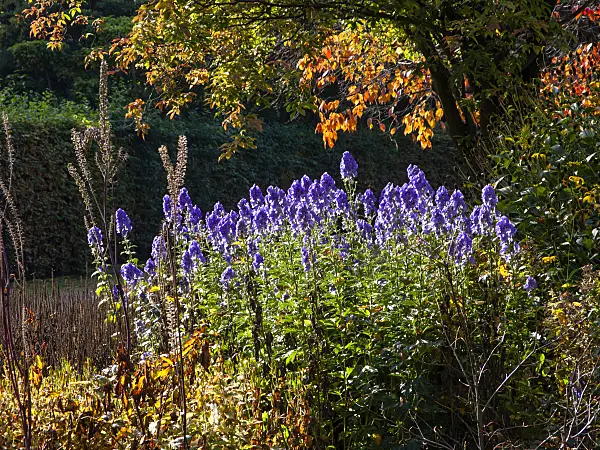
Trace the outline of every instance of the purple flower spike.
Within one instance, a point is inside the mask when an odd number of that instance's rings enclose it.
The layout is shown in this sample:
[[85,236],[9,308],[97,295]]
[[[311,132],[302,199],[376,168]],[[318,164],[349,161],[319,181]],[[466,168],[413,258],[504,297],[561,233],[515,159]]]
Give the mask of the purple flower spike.
[[437,206],[441,209],[444,209],[449,201],[450,200],[450,196],[445,186],[440,186],[437,191],[435,197]]
[[495,192],[494,188],[490,185],[488,185],[483,188],[482,193],[482,198],[483,204],[491,208],[495,208],[498,203],[498,199],[495,193]]
[[421,193],[426,195],[433,196],[434,192],[430,184],[427,180],[425,176],[424,172],[415,165],[409,165],[407,169],[407,174],[409,178],[411,184]]
[[250,188],[249,195],[250,199],[250,203],[253,208],[255,208],[264,204],[264,197],[260,187],[255,184]]
[[187,250],[182,254],[181,266],[183,270],[184,274],[189,275],[191,272],[193,268],[193,262],[191,253]]
[[256,210],[254,214],[253,223],[253,227],[255,232],[259,233],[265,231],[268,225],[268,211],[266,207],[262,206]]
[[451,245],[450,250],[450,254],[456,258],[454,259],[458,262],[464,261],[464,260],[469,258],[472,252],[472,238],[465,232],[461,232],[455,240]]
[[151,253],[152,257],[155,261],[166,258],[166,247],[163,239],[160,235],[155,237],[153,241]]
[[311,267],[311,263],[309,250],[306,247],[302,247],[301,252],[301,261],[303,265],[305,272],[309,271]]
[[189,208],[188,209],[192,207],[192,202],[188,192],[186,188],[184,186],[180,191],[178,198],[178,204],[180,211],[182,211],[186,208]]
[[125,237],[132,228],[131,221],[127,214],[123,209],[119,208],[116,212],[115,223],[116,221],[116,232],[121,235]]
[[502,216],[496,225],[495,230],[501,244],[501,253],[504,254],[508,253],[509,244],[512,243],[516,230],[514,226],[506,216]]
[[342,156],[340,164],[340,174],[343,179],[347,180],[356,178],[358,174],[358,164],[352,156],[347,150]]
[[190,215],[190,222],[192,225],[196,226],[198,225],[202,218],[202,213],[201,209],[197,206],[193,206],[189,211]]
[[98,250],[101,251],[103,250],[103,243],[102,245],[103,238],[101,230],[96,226],[93,226],[88,232],[88,241],[89,245],[93,246],[97,246]]
[[374,214],[376,211],[376,206],[377,200],[374,194],[371,189],[367,189],[363,194],[360,199],[363,204],[365,214],[368,215]]
[[153,259],[149,258],[146,263],[144,269],[145,272],[151,277],[156,275],[156,265]]
[[335,188],[335,180],[326,172],[321,176],[320,183],[320,184],[322,188],[325,192],[326,193],[330,191]]
[[235,277],[235,273],[233,269],[231,267],[227,267],[223,272],[221,275],[220,280],[221,284],[226,288],[230,287],[229,286],[229,282]]
[[172,212],[172,204],[170,196],[168,194],[163,197],[163,211],[166,219],[169,221],[171,220]]
[[143,276],[143,272],[139,269],[132,263],[127,263],[121,267],[121,274],[125,282],[129,286],[134,287],[137,283]]

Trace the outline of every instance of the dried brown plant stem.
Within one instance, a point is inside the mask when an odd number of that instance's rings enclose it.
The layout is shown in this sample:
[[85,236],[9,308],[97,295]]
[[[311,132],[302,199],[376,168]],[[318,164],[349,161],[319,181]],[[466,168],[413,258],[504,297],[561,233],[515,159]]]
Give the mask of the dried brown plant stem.
[[[11,317],[11,290],[14,277],[11,273],[7,255],[4,233],[5,227],[13,244],[17,269],[18,281],[24,285],[25,279],[22,225],[14,199],[11,192],[14,160],[14,148],[12,144],[11,132],[7,116],[2,115],[7,154],[8,165],[6,179],[3,173],[0,177],[0,189],[3,195],[4,206],[1,212],[0,223],[0,284],[2,303],[2,323],[7,369],[15,400],[19,410],[25,450],[30,450],[32,443],[32,429],[31,386],[29,369],[32,355],[27,342],[23,342],[24,348],[22,361],[19,361],[18,354],[15,350],[15,342]],[[21,323],[22,337],[26,338],[26,329],[27,325],[24,321],[24,314],[22,314]]]
[[187,404],[185,384],[185,374],[183,356],[183,350],[179,315],[180,309],[179,298],[177,290],[177,270],[175,264],[175,250],[173,247],[171,239],[171,233],[167,232],[166,237],[167,254],[169,259],[173,296],[175,304],[175,325],[176,329],[175,334],[177,347],[176,348],[178,356],[179,385],[181,401],[182,415],[182,422],[184,449],[188,450],[187,433]]
[[[98,225],[107,240],[106,250],[109,262],[114,269],[116,290],[123,309],[121,317],[118,321],[119,333],[123,341],[122,323],[126,331],[123,345],[128,360],[132,350],[131,325],[131,313],[127,299],[124,294],[122,277],[117,269],[117,256],[116,231],[112,213],[109,212],[114,191],[115,178],[119,168],[126,159],[126,155],[122,148],[114,150],[111,141],[111,127],[108,117],[108,95],[107,62],[102,60],[100,72],[99,105],[99,127],[88,127],[84,132],[72,131],[72,139],[75,150],[77,166],[69,164],[69,172],[76,182],[85,205],[84,223],[87,229]],[[94,154],[95,170],[94,174],[90,171],[87,156],[93,142],[97,142],[98,150]],[[109,294],[109,301],[114,307],[114,301]],[[99,177],[100,183],[95,182]]]
[[[176,252],[173,243],[173,236],[171,233],[178,233],[176,228],[172,223],[172,230],[167,227],[164,234],[167,248],[167,255],[169,262],[169,269],[171,273],[171,287],[175,305],[175,312],[167,302],[165,309],[172,327],[174,326],[175,330],[173,342],[170,346],[178,353],[179,388],[181,400],[183,437],[184,449],[188,450],[187,433],[187,404],[185,384],[185,377],[180,320],[180,311],[181,311],[177,289],[177,270],[175,262]],[[174,217],[176,200],[179,191],[184,183],[188,154],[187,140],[185,136],[179,136],[178,145],[177,159],[175,167],[172,165],[167,147],[163,145],[158,149],[164,168],[167,173],[168,188],[169,194],[172,200],[171,204],[172,206],[171,216]]]

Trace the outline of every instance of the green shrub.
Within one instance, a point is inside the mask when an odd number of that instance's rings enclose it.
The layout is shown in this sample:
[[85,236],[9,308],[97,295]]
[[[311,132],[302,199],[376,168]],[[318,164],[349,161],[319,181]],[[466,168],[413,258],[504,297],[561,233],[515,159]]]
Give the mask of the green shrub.
[[589,264],[600,265],[600,156],[599,152],[600,142],[596,135],[597,119],[592,108],[586,108],[576,103],[569,104],[563,99],[559,104],[565,108],[549,108],[547,103],[536,102],[527,117],[521,117],[518,111],[513,111],[513,122],[498,127],[498,144],[492,149],[494,164],[492,174],[503,197],[501,209],[515,218],[518,229],[535,244],[542,260],[548,264],[548,276],[567,282],[580,277],[580,268]]

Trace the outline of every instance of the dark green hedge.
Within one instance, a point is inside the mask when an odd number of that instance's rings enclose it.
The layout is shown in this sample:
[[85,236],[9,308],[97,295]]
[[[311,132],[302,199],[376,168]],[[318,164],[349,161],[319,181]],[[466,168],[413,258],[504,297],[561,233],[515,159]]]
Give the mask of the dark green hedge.
[[[455,184],[457,178],[455,168],[457,157],[447,138],[440,136],[435,143],[433,151],[424,152],[407,140],[401,140],[397,149],[393,142],[379,133],[366,131],[342,137],[334,150],[324,150],[320,136],[314,134],[312,126],[305,124],[267,124],[258,141],[258,149],[237,154],[231,160],[218,163],[219,147],[227,138],[217,123],[190,119],[156,126],[144,142],[130,131],[116,131],[115,142],[126,149],[129,158],[119,175],[117,187],[117,204],[128,212],[134,224],[134,238],[141,256],[146,256],[161,219],[161,200],[166,191],[166,177],[156,150],[162,143],[169,147],[174,159],[178,133],[185,131],[189,141],[189,157],[186,184],[194,201],[206,212],[217,200],[232,208],[254,182],[265,188],[272,183],[287,188],[292,180],[306,174],[314,178],[326,171],[338,178],[339,159],[344,150],[350,150],[360,164],[360,186],[380,190],[388,181],[404,183],[407,164],[413,163],[423,167],[433,184]],[[17,155],[15,178],[16,197],[24,223],[27,269],[38,276],[84,273],[89,260],[85,231],[82,218],[83,206],[75,185],[66,170],[67,163],[75,161],[69,132],[76,123],[67,119],[32,122],[22,119],[12,124]]]

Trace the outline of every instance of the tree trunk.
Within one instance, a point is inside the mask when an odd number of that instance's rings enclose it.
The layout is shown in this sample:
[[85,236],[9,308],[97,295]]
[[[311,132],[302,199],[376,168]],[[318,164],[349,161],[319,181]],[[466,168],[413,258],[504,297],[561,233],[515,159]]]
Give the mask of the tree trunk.
[[458,108],[456,99],[452,93],[450,82],[450,75],[447,69],[441,65],[433,64],[429,68],[431,74],[433,91],[437,94],[443,109],[447,128],[450,135],[457,147],[459,152],[463,158],[467,158],[471,152],[471,148],[474,142],[472,134],[466,122],[464,121]]

